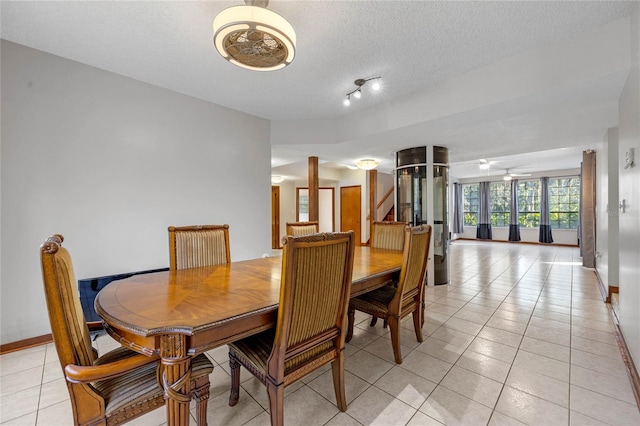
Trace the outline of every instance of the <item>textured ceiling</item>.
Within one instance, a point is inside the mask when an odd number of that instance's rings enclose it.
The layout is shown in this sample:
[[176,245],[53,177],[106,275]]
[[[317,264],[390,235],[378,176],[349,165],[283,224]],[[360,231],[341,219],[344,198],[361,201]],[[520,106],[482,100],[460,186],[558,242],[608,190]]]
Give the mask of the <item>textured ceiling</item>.
[[[207,1],[15,2],[3,0],[0,6],[1,37],[8,40],[247,113],[273,120],[298,120],[339,119],[397,100],[487,65],[582,34],[630,14],[634,2],[551,2],[319,1],[270,1],[269,8],[285,17],[295,28],[297,35],[297,55],[292,65],[280,71],[259,73],[235,67],[222,59],[212,46],[212,20],[223,8],[238,5],[243,1]],[[379,133],[368,139],[333,147],[330,152],[305,150],[303,145],[276,149],[280,158],[318,155],[328,161],[342,162],[366,154],[364,147],[374,146],[369,155],[386,155],[399,147],[388,141],[412,142],[414,136]],[[483,123],[474,122],[470,113],[444,120],[405,128],[401,132],[433,132],[438,135],[451,137],[452,149],[495,130],[495,113]],[[377,96],[366,92],[362,99],[345,108],[342,103],[345,94],[354,88],[353,80],[377,75],[383,76],[383,88]],[[532,121],[548,113],[548,102],[540,102],[539,107],[513,105]],[[530,129],[530,120],[511,128],[544,137],[545,128]],[[483,157],[518,153],[493,147],[477,154]],[[620,90],[619,77],[601,83],[611,91]],[[466,156],[457,156],[460,162],[476,152],[468,145]],[[607,116],[611,115],[611,105],[598,107]],[[613,94],[609,93],[602,101],[610,104]],[[532,151],[532,146],[522,146],[521,152]]]

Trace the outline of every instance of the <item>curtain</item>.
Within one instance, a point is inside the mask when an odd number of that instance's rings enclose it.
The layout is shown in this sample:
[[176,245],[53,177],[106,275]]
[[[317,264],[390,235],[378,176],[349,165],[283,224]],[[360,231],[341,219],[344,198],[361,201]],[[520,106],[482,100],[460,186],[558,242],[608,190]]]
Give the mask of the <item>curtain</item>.
[[508,241],[521,241],[520,233],[519,216],[518,193],[518,181],[514,179],[511,182],[510,209],[510,217],[509,234]]
[[581,170],[580,199],[579,233],[580,251],[583,261],[583,267],[595,268],[596,262],[595,253],[596,243],[595,239],[596,221],[595,211],[596,205],[596,153],[592,150],[583,151],[583,158]]
[[552,243],[553,241],[550,222],[550,217],[549,194],[548,186],[549,178],[547,177],[541,177],[541,188],[540,211],[539,240],[539,242],[544,243]]
[[492,235],[490,219],[490,182],[479,182],[479,203],[478,221],[476,237],[478,239],[492,239]]
[[454,206],[453,229],[453,233],[460,234],[464,232],[463,207],[463,202],[462,185],[458,183],[454,183]]
[[580,256],[583,257],[582,237],[581,232],[582,234],[582,213],[583,209],[582,205],[583,201],[583,190],[584,192],[582,181],[583,183],[583,164],[581,161],[580,166],[580,178],[581,182],[580,186],[579,209],[578,221],[577,226],[577,240],[580,251]]

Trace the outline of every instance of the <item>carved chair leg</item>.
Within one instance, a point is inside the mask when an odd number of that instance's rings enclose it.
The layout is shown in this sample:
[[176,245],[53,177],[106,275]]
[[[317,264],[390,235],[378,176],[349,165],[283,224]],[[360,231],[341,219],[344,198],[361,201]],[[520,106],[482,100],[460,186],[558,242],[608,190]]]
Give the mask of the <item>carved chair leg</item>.
[[421,322],[421,327],[424,327],[425,319],[426,296],[426,295],[426,282],[422,290],[421,311],[422,309]]
[[193,396],[196,401],[196,417],[198,426],[207,426],[207,405],[209,397],[210,389],[210,384],[208,376],[204,376],[196,380],[194,385]]
[[349,305],[348,312],[348,318],[347,333],[345,338],[345,342],[349,342],[352,339],[353,335],[353,331],[355,319],[355,309],[350,306]]
[[347,405],[345,391],[344,361],[344,351],[341,351],[339,356],[331,363],[332,369],[334,388],[336,398],[336,402],[339,409],[343,412],[347,410]]
[[270,382],[267,382],[267,391],[269,399],[270,412],[271,418],[271,426],[283,426],[284,422],[284,405],[283,401],[284,397],[284,384],[276,385]]
[[229,353],[229,363],[231,375],[231,385],[229,401],[229,406],[235,406],[237,403],[239,398],[240,376],[240,364],[237,360],[234,353],[233,354],[231,350]]
[[413,317],[414,327],[416,338],[419,343],[423,342],[422,328],[422,324],[421,311],[420,306],[417,306],[413,313]]
[[390,328],[392,346],[394,354],[395,362],[398,364],[402,364],[402,357],[400,343],[400,331],[399,327],[400,323],[398,318],[394,316],[389,316],[388,320],[389,322],[389,330]]

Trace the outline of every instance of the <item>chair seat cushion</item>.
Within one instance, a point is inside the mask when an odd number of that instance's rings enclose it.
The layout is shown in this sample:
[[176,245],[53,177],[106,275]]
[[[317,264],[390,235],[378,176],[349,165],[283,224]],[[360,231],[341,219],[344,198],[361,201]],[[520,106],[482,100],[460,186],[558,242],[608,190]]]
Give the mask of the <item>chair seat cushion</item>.
[[[105,398],[105,411],[107,418],[121,411],[128,411],[132,414],[124,417],[135,417],[137,411],[135,407],[160,406],[164,405],[164,392],[157,379],[157,368],[159,363],[150,363],[131,372],[114,378],[93,383],[94,388]],[[213,370],[213,363],[202,353],[192,360],[192,379],[210,374]],[[120,347],[97,359],[95,365],[104,364],[136,355],[137,353],[124,347]]]
[[[234,351],[242,365],[248,363],[254,368],[254,372],[259,372],[266,373],[267,369],[267,362],[272,350],[275,337],[275,329],[271,329],[231,343],[229,343],[230,351]],[[329,341],[300,354],[285,362],[285,376],[307,361],[332,349],[334,345],[332,341]],[[260,379],[265,380],[263,375]]]
[[350,300],[351,307],[357,310],[378,316],[382,318],[386,318],[388,311],[388,306],[389,304],[395,296],[397,289],[391,285],[387,285],[356,297]]

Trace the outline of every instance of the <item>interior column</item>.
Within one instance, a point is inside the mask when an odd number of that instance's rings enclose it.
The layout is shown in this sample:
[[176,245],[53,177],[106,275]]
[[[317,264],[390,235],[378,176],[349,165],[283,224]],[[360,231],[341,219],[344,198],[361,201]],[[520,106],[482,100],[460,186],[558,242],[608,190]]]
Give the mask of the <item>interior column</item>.
[[308,162],[308,176],[309,198],[309,221],[319,221],[319,187],[318,164],[318,157],[309,157]]

